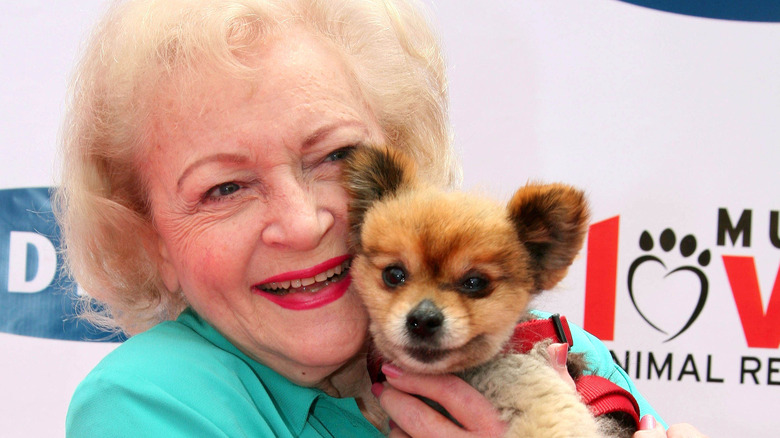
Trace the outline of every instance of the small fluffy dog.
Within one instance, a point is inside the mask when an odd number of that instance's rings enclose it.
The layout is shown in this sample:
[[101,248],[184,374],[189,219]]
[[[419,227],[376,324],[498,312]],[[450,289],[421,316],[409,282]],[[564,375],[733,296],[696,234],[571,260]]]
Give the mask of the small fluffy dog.
[[399,151],[387,148],[358,147],[347,160],[344,171],[345,184],[350,195],[350,242],[354,257],[350,270],[356,287],[370,315],[370,329],[375,347],[385,360],[415,373],[456,373],[481,392],[498,408],[504,420],[509,422],[508,437],[577,437],[630,436],[632,432],[613,427],[611,419],[595,419],[576,391],[564,382],[550,366],[544,342],[525,354],[504,351],[518,322],[527,317],[527,305],[533,296],[558,284],[583,244],[589,213],[583,193],[569,186],[529,184],[517,191],[506,208],[483,198],[460,192],[444,192],[417,182],[414,162]]

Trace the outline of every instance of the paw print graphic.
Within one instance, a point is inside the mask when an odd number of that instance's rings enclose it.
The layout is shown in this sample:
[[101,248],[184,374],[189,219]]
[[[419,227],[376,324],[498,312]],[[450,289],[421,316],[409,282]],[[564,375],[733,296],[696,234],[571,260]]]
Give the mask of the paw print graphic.
[[[667,228],[659,236],[658,242],[661,252],[658,256],[651,253],[656,248],[655,241],[650,232],[644,230],[639,239],[639,248],[646,253],[632,262],[628,274],[628,289],[632,303],[639,314],[652,328],[666,335],[671,335],[664,342],[673,340],[689,329],[701,313],[707,300],[709,282],[703,270],[711,262],[711,253],[707,248],[694,257],[697,250],[697,239],[690,233],[678,241],[673,229]],[[662,276],[660,290],[644,290],[638,280],[640,271],[645,270],[654,265],[661,268]],[[672,285],[668,279],[681,273],[689,273],[694,275],[697,281],[678,295],[676,291],[668,292],[666,285]],[[680,255],[674,257],[682,259],[682,264],[675,268],[669,268],[661,257],[667,259],[673,256],[673,251],[677,246]],[[663,317],[665,313],[675,313],[682,314],[678,324]],[[659,312],[658,306],[666,310]]]

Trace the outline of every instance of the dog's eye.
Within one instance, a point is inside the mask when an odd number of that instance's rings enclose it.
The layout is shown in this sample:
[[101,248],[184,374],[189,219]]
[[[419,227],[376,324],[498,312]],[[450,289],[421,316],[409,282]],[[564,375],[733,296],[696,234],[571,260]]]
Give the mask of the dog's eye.
[[478,276],[470,276],[465,279],[461,284],[461,290],[466,293],[471,294],[478,293],[482,291],[488,286],[488,282],[485,278]]
[[388,266],[383,270],[382,275],[383,280],[386,285],[392,288],[398,287],[404,283],[406,279],[406,271],[402,267],[396,266]]

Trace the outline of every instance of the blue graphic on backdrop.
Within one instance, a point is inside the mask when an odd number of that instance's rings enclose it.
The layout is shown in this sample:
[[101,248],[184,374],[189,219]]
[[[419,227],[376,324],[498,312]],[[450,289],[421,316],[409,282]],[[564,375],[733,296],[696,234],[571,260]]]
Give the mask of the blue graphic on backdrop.
[[59,254],[60,234],[51,209],[49,188],[21,188],[0,190],[0,331],[20,335],[66,340],[121,341],[120,337],[100,330],[76,318],[76,285],[71,278],[62,274],[62,259]]
[[780,22],[780,1],[776,0],[620,0],[628,3],[673,13],[709,18],[744,21],[765,22]]

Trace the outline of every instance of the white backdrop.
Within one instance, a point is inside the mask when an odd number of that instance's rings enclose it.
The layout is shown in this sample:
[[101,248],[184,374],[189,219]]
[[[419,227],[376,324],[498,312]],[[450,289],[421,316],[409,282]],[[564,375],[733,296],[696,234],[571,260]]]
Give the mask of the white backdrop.
[[[455,142],[463,156],[464,184],[504,200],[527,179],[560,180],[586,188],[593,206],[594,236],[562,286],[537,300],[538,307],[559,312],[601,335],[667,422],[689,421],[713,437],[772,437],[780,425],[775,412],[780,403],[780,241],[778,225],[777,164],[780,157],[780,24],[708,19],[657,11],[614,0],[428,1],[436,26],[440,29],[448,58]],[[0,152],[0,190],[51,186],[66,81],[81,41],[106,4],[104,0],[3,2],[0,17]],[[115,344],[84,342],[20,335],[8,321],[0,321],[0,435],[14,437],[62,436],[67,403],[76,384]],[[17,294],[2,285],[12,263],[8,250],[0,247],[0,318],[32,310],[12,308]],[[15,224],[0,226],[0,243],[6,246]]]

